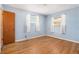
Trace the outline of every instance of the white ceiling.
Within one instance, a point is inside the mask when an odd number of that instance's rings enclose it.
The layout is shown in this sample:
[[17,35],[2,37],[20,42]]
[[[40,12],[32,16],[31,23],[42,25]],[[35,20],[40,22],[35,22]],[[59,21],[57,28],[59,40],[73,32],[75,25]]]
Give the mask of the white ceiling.
[[78,7],[79,7],[79,4],[11,4],[12,7],[19,8],[21,9],[30,11],[35,12],[46,15],[50,14],[61,11],[73,8]]

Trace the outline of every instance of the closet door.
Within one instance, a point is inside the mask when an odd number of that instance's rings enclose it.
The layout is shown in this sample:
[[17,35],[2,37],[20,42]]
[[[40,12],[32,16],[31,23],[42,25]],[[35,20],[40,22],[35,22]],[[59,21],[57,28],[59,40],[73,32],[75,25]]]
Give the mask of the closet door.
[[8,44],[16,42],[15,41],[15,14],[11,12],[5,11],[3,11],[3,45],[7,45]]
[[0,10],[0,53],[1,53],[2,41],[1,42],[2,38],[2,10]]

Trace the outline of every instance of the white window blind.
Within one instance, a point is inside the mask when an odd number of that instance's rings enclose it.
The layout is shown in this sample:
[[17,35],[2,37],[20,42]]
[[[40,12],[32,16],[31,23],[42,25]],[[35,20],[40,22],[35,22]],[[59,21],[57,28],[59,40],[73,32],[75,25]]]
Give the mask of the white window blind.
[[39,16],[36,16],[36,31],[40,31],[40,21]]
[[54,18],[52,16],[51,21],[51,27],[50,31],[53,32],[54,32],[54,23],[53,25]]
[[66,15],[62,15],[61,18],[62,16],[62,20],[60,30],[61,33],[65,33],[66,29]]
[[26,22],[27,28],[27,32],[31,32],[30,31],[31,26],[29,25],[31,25],[30,22],[30,15],[29,13],[26,17]]

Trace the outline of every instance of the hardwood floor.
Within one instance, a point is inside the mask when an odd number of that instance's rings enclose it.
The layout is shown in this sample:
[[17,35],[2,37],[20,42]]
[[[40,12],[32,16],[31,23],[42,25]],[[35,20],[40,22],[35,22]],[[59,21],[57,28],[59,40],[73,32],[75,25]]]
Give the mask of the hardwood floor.
[[63,40],[59,39],[46,36],[42,36],[44,37],[35,38],[31,40],[28,40],[20,42],[9,44],[10,45],[5,45],[2,49],[2,54],[79,54],[79,44],[77,43],[75,43]]

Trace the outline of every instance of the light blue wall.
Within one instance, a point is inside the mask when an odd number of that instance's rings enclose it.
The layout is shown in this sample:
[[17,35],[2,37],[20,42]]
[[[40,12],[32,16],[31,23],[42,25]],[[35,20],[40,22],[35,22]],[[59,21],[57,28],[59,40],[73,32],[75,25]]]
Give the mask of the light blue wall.
[[0,8],[2,8],[2,5],[0,3]]
[[[27,38],[34,37],[32,36],[44,35],[45,33],[44,29],[45,30],[44,26],[45,27],[44,23],[45,19],[44,15],[43,15],[36,13],[22,10],[18,9],[16,9],[8,5],[2,5],[4,9],[15,12],[16,15],[15,20],[15,32],[16,38],[17,40],[22,39],[24,39],[27,34]],[[40,27],[41,25],[41,30],[39,32],[35,32],[35,25],[33,24],[31,24],[31,31],[33,32],[27,33],[25,31],[25,25],[26,15],[29,13],[35,15],[39,15],[40,17],[40,25],[41,23]]]
[[[22,10],[13,8],[8,5],[3,5],[4,9],[12,11],[16,13],[15,21],[15,25],[16,37],[17,40],[25,38],[26,34],[28,39],[29,38],[30,38],[34,36],[45,35],[51,35],[54,36],[52,35],[59,37],[67,39],[79,41],[79,8],[74,8],[72,9],[59,12],[46,16],[36,13]],[[59,33],[55,32],[57,33],[50,32],[51,18],[52,16],[55,17],[62,15],[63,14],[67,15],[66,16],[66,33],[64,34]],[[24,27],[26,18],[26,15],[29,13],[36,15],[39,15],[40,17],[40,21],[41,25],[40,23],[41,29],[41,31],[40,32],[36,32],[35,29],[35,24],[30,24],[32,25],[31,28],[31,33],[28,33],[24,32],[25,25]],[[56,31],[58,31],[57,29]]]
[[[47,28],[46,26],[47,30],[46,28],[47,31],[46,31],[48,35],[56,36],[62,38],[74,40],[79,41],[79,8],[75,8],[73,9],[67,10],[55,13],[47,16]],[[58,32],[59,33],[55,32],[57,33],[53,32],[55,33],[51,32],[50,32],[49,28],[50,30],[51,21],[51,17],[55,17],[60,16],[63,14],[67,15],[66,16],[66,33],[64,34],[62,34]],[[58,31],[57,29],[56,31]]]

